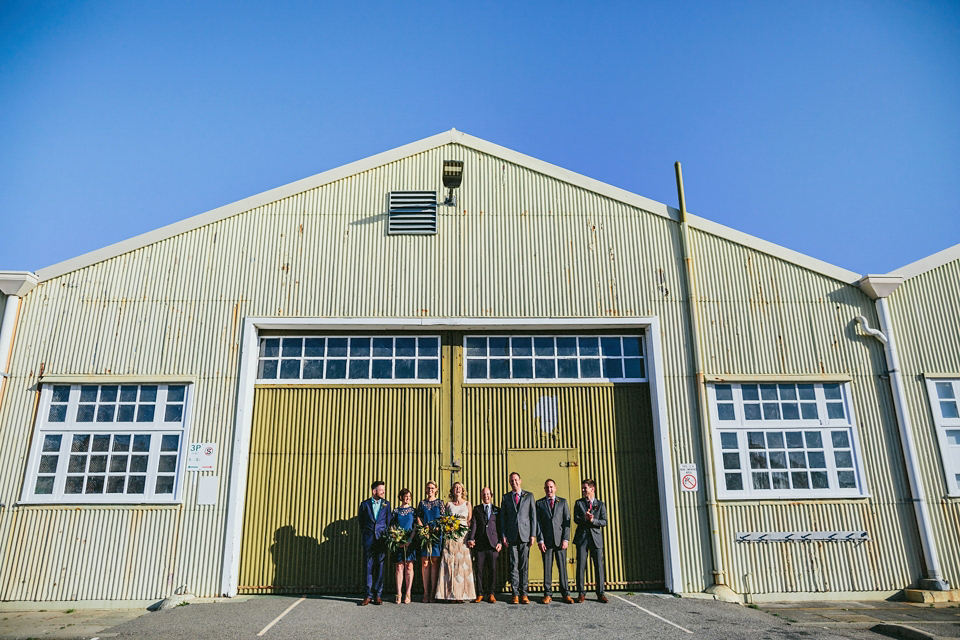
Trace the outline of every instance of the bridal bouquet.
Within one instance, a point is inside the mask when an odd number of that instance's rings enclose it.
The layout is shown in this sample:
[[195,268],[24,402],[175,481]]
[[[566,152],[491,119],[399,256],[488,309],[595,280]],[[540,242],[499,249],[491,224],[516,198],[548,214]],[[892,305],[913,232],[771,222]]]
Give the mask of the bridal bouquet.
[[420,551],[424,552],[428,551],[432,548],[433,536],[430,525],[415,525],[413,531],[415,545]]
[[463,537],[467,533],[468,529],[458,517],[453,515],[445,515],[433,521],[432,532],[435,540],[445,539],[458,539]]
[[396,526],[391,526],[387,531],[385,538],[385,542],[387,549],[391,552],[397,552],[410,543],[413,533]]

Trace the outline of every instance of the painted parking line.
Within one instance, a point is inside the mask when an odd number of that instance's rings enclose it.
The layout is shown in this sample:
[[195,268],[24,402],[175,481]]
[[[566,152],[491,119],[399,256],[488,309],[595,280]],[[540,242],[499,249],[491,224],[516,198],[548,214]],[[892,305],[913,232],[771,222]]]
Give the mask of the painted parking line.
[[257,634],[258,637],[262,636],[286,615],[294,608],[306,599],[305,597],[301,597],[301,598],[292,604],[285,610],[276,618]]
[[615,594],[609,594],[624,602],[641,610],[651,616],[667,623],[691,635],[693,632],[652,612],[637,604]]

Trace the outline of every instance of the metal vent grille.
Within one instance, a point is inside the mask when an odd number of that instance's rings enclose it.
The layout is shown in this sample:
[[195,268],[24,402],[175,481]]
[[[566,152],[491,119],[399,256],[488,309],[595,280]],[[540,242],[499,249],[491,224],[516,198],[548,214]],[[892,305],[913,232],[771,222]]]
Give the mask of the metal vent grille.
[[389,193],[388,234],[395,235],[428,235],[437,233],[437,197],[435,191],[394,191]]

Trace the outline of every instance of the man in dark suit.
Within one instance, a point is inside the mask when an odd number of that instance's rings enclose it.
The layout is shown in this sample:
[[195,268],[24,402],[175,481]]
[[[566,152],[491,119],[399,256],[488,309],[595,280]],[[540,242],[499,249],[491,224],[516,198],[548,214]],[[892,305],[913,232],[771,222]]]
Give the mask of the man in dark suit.
[[477,586],[477,597],[475,602],[481,602],[486,598],[489,603],[496,603],[496,599],[494,594],[498,554],[502,548],[501,538],[502,534],[499,515],[500,509],[492,504],[492,492],[490,488],[484,487],[481,491],[481,504],[474,506],[473,513],[468,532],[465,537],[465,542],[474,552],[476,566]]
[[513,472],[508,476],[512,490],[503,496],[500,513],[503,545],[508,549],[509,568],[511,577],[512,603],[529,604],[527,592],[528,584],[528,567],[530,546],[536,544],[537,530],[537,522],[534,497],[531,492],[521,490],[522,481],[519,473]]
[[556,495],[556,485],[553,479],[547,479],[544,486],[545,496],[536,502],[536,510],[539,530],[538,543],[543,556],[544,576],[544,604],[552,603],[552,582],[553,564],[555,559],[559,574],[560,590],[564,602],[568,604],[574,603],[569,594],[566,564],[566,553],[570,538],[570,511],[566,500]]
[[609,602],[604,593],[603,529],[607,523],[607,512],[604,503],[596,499],[596,484],[594,480],[588,479],[582,482],[582,498],[576,501],[574,511],[574,520],[577,526],[574,542],[577,548],[577,578],[578,602],[582,603],[585,599],[584,581],[588,553],[592,560],[595,570],[597,600],[602,603]]
[[382,595],[386,565],[386,549],[381,539],[385,536],[389,525],[391,514],[390,504],[385,498],[385,482],[375,481],[371,486],[371,498],[361,502],[359,509],[359,520],[361,533],[366,583],[365,596],[360,606],[368,605],[372,600],[375,605],[382,605]]

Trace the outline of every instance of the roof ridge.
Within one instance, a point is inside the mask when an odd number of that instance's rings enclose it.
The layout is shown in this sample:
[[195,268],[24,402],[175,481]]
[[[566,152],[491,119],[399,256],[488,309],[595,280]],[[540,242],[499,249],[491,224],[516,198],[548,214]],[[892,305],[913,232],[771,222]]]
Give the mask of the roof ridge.
[[960,258],[960,243],[952,246],[894,270],[885,275],[896,275],[901,276],[905,279],[909,279],[915,277]]
[[[446,131],[271,189],[187,218],[38,270],[36,274],[42,282],[163,240],[233,216],[281,199],[420,153],[448,144],[459,144],[479,152],[498,157],[531,170],[674,221],[679,221],[679,211],[675,208],[589,177],[451,128]],[[849,284],[855,283],[859,278],[859,274],[697,216],[691,216],[691,225],[702,230],[799,265]]]

